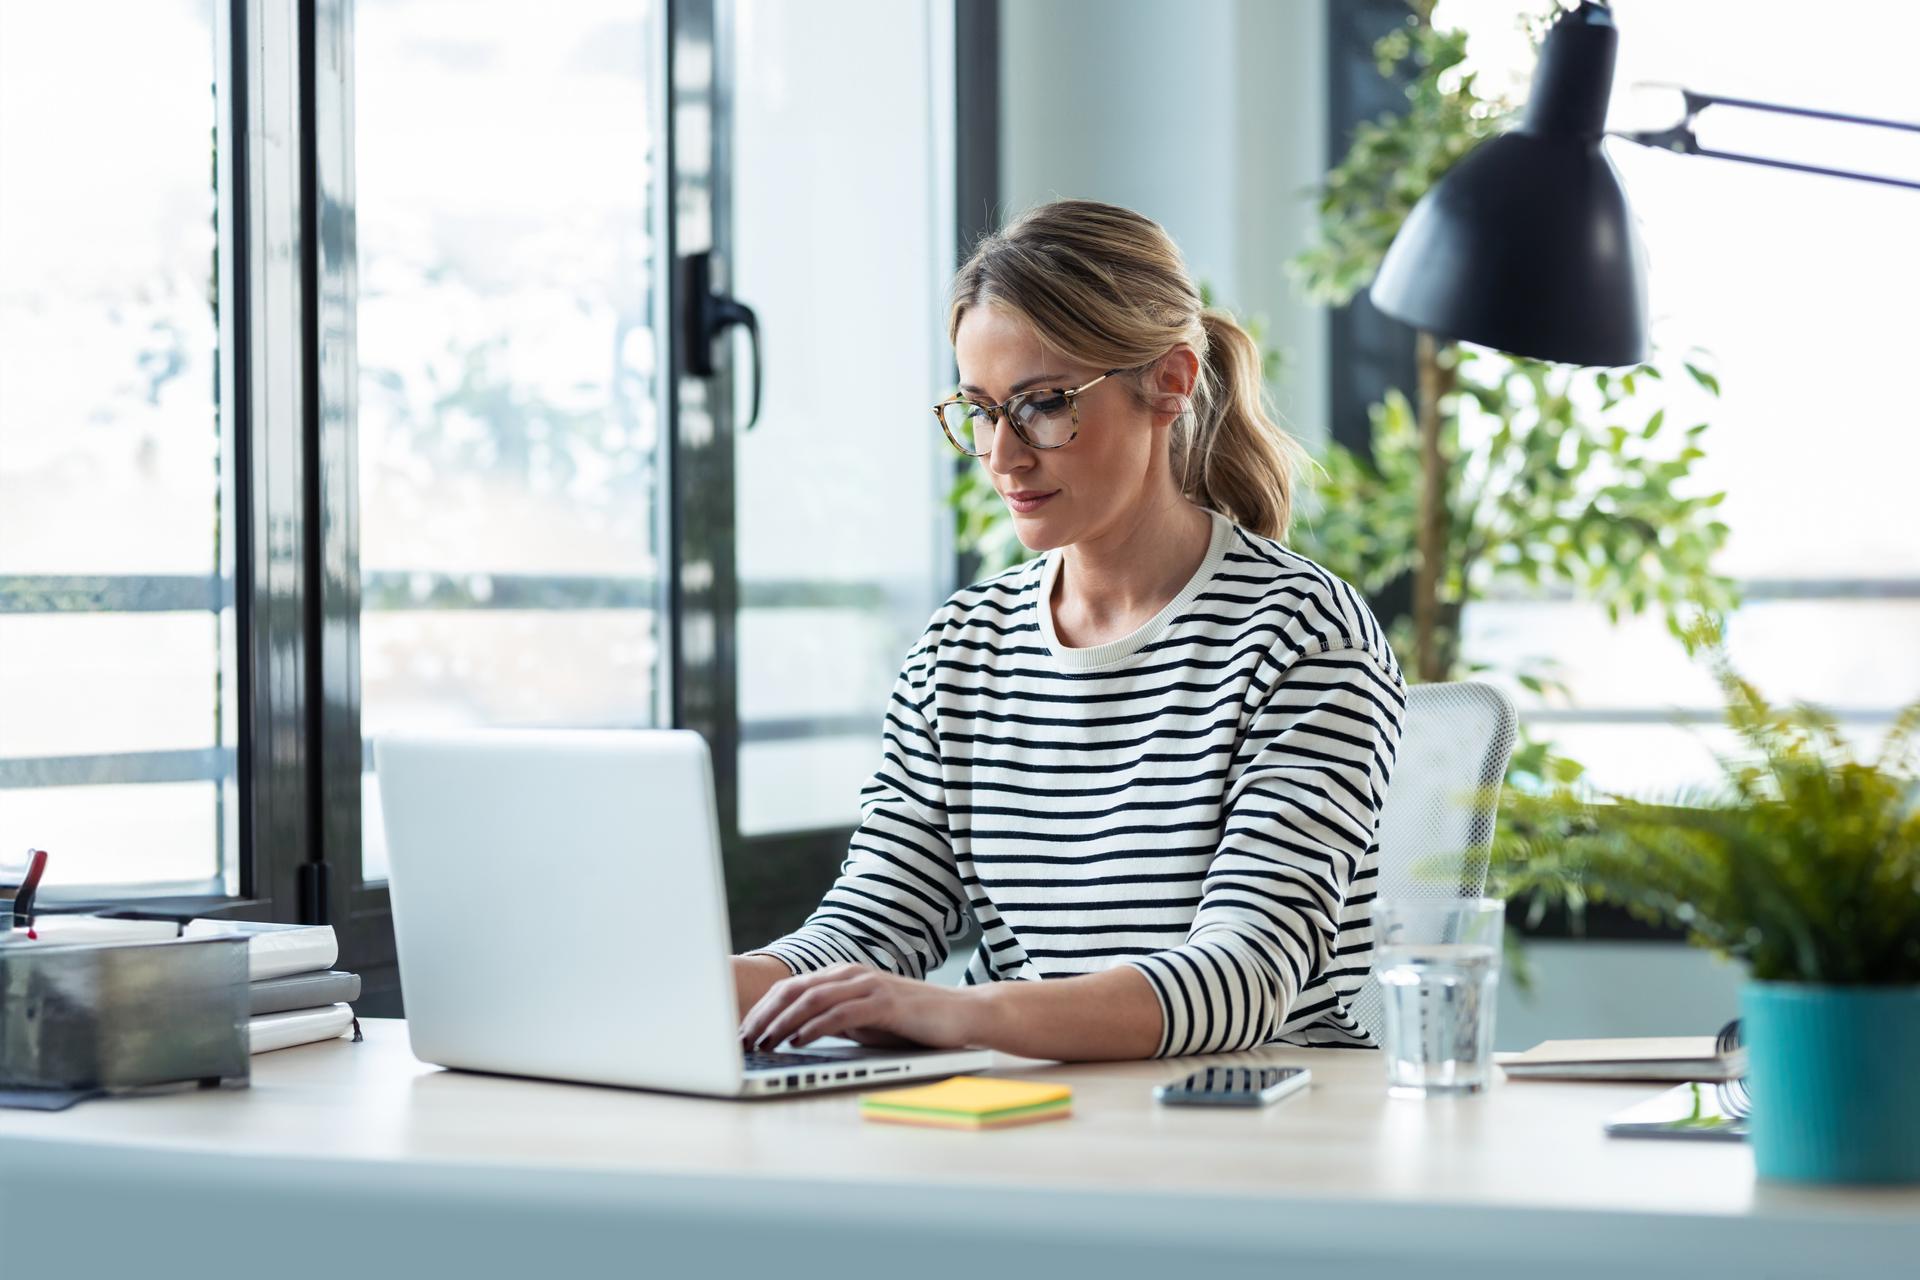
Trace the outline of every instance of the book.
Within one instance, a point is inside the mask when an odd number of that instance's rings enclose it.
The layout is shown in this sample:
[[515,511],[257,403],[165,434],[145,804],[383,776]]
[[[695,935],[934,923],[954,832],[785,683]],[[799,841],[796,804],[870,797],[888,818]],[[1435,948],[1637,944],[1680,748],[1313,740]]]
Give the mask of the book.
[[360,994],[361,980],[358,974],[336,970],[318,970],[253,981],[249,983],[250,1014],[257,1015],[312,1008],[357,1000]]
[[1069,1117],[1071,1113],[1071,1090],[1068,1086],[979,1077],[957,1076],[930,1085],[902,1088],[861,1095],[862,1118],[881,1122],[963,1129],[999,1128]]
[[339,1037],[355,1025],[355,1017],[350,1007],[343,1002],[317,1008],[293,1010],[253,1016],[248,1019],[249,1053],[255,1054]]
[[246,936],[249,940],[249,978],[254,981],[310,971],[330,969],[338,960],[338,943],[332,926],[197,918],[187,922],[181,932],[181,937]]
[[1722,1041],[1712,1036],[1694,1037],[1663,1037],[1545,1041],[1522,1053],[1497,1055],[1496,1061],[1508,1078],[1521,1079],[1720,1082],[1735,1079],[1746,1073],[1746,1055],[1743,1047],[1717,1048]]

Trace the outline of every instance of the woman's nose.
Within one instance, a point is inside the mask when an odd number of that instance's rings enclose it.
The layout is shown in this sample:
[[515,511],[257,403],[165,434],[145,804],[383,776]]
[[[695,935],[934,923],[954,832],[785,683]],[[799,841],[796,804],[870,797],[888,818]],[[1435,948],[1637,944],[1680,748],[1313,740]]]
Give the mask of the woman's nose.
[[1001,474],[1009,474],[1029,451],[1027,447],[1012,427],[1009,415],[1001,413],[996,415],[993,438],[988,457],[989,464],[994,471]]

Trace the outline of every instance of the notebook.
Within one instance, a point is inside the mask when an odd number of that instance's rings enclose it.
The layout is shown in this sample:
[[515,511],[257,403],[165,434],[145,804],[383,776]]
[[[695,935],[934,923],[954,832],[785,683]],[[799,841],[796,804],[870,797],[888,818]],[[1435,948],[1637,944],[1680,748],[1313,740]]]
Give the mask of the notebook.
[[1664,1037],[1545,1041],[1522,1053],[1497,1055],[1496,1062],[1510,1079],[1665,1081],[1723,1081],[1738,1078],[1746,1073],[1746,1055],[1743,1046],[1718,1051],[1716,1036]]
[[1742,1141],[1747,1137],[1748,1127],[1744,1098],[1726,1084],[1684,1083],[1608,1117],[1604,1130],[1611,1136],[1621,1137],[1719,1141]]
[[249,1054],[255,1054],[339,1037],[351,1029],[358,1029],[351,1006],[343,1002],[318,1008],[292,1010],[253,1016],[248,1019]]
[[1071,1114],[1071,1089],[1067,1086],[978,1077],[956,1076],[938,1083],[862,1095],[861,1111],[865,1119],[891,1123],[967,1129],[1001,1128],[1066,1117]]
[[321,970],[249,982],[250,1014],[256,1015],[315,1008],[336,1003],[356,1001],[360,996],[361,980],[357,974],[335,970]]
[[332,926],[198,918],[187,922],[180,932],[181,937],[246,936],[249,940],[249,979],[255,981],[304,972],[330,969],[339,959],[337,938]]

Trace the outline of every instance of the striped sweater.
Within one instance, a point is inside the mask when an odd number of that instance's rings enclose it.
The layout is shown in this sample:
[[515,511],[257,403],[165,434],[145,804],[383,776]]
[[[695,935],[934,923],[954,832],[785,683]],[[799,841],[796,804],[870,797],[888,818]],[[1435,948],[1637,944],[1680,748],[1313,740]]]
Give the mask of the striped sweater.
[[1302,1045],[1372,1045],[1349,1007],[1370,966],[1377,861],[1376,824],[1396,751],[1406,686],[1378,622],[1353,589],[1312,562],[1213,513],[1208,554],[1185,588],[1155,617],[1124,638],[1089,648],[1066,648],[1055,634],[1050,606],[1059,557],[1053,552],[957,592],[935,613],[896,681],[884,721],[881,764],[862,794],[862,816],[836,882],[801,928],[763,948],[798,973],[848,961],[920,978],[944,961],[970,910],[982,931],[965,982],[1058,978],[1129,964],[1145,974],[1163,1010],[1158,1057],[1237,1050],[1276,1040]]

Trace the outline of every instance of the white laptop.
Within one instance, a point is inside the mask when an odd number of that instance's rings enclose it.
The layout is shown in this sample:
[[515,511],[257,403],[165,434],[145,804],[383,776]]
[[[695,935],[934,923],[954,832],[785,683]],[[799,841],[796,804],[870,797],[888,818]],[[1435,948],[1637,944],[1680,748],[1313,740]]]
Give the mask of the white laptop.
[[988,1068],[989,1051],[873,1049],[842,1040],[819,1041],[795,1052],[746,1053],[739,1040],[709,754],[703,738],[691,731],[476,730],[381,736],[373,746],[390,863],[389,887],[411,1050],[423,1061],[454,1068],[721,1096],[756,1097],[956,1074]]

